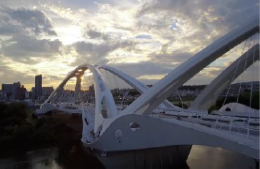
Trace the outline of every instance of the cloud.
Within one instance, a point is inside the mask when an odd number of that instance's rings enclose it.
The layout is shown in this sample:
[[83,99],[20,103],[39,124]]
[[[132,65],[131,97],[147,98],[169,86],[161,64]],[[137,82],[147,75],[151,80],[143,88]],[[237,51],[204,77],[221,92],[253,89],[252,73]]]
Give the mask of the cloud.
[[41,57],[48,58],[52,57],[55,53],[58,53],[60,48],[63,44],[58,40],[54,40],[52,41],[47,39],[43,39],[39,40],[35,38],[27,36],[20,35],[16,35],[9,40],[4,41],[1,43],[3,55],[12,59],[15,61],[26,62],[33,62],[35,61],[31,58],[39,58]]
[[[149,3],[145,3],[141,9],[138,14],[140,16],[153,13],[160,14],[172,14],[170,15],[177,18],[180,17],[183,19],[187,19],[195,23],[202,24],[203,22],[207,22],[215,24],[220,23],[225,23],[229,26],[235,26],[239,25],[244,22],[246,18],[248,19],[253,16],[259,16],[259,9],[258,11],[259,3],[257,0],[246,1],[242,0],[226,0],[228,1],[217,0],[213,1],[209,0],[195,0],[191,1],[187,0],[156,0]],[[218,25],[213,25],[216,26]]]
[[53,27],[50,20],[42,11],[23,8],[13,9],[6,7],[0,7],[0,20],[1,18],[0,25],[0,35],[10,35],[19,34],[23,33],[35,35],[35,36],[42,35],[56,36],[57,35],[55,31],[54,32]]
[[153,62],[149,61],[143,61],[145,62],[133,63],[128,63],[114,64],[110,64],[108,65],[116,68],[134,77],[139,79],[146,84],[150,84],[158,81],[158,77],[167,74],[175,68],[174,66],[165,67],[163,64]]
[[254,17],[259,17],[259,2],[256,0],[247,1],[241,0],[226,0],[228,1],[217,0],[213,1],[209,0],[195,0],[191,1],[187,0],[156,0],[154,1],[145,3],[137,14],[137,17],[140,30],[145,30],[158,35],[162,38],[172,41],[172,42],[181,40],[184,43],[191,44],[202,47],[205,45],[210,43],[224,34]]
[[[256,0],[244,1],[246,0],[217,0],[213,1],[209,0],[173,0],[125,1],[121,2],[101,1],[95,2],[91,1],[59,2],[50,2],[42,1],[38,2],[31,0],[22,0],[18,2],[11,0],[2,3],[9,7],[0,6],[0,59],[7,61],[6,64],[23,70],[34,69],[38,70],[46,76],[47,83],[53,83],[59,81],[56,77],[63,77],[76,66],[86,62],[92,64],[108,64],[126,72],[148,84],[154,83],[161,77],[166,74],[191,57],[205,47],[228,32],[245,22],[254,16],[259,16],[259,2]],[[207,79],[218,72],[218,70],[207,71],[207,72],[198,76],[199,81],[207,81]],[[222,60],[216,65],[222,65],[231,57],[228,54],[228,58]],[[20,74],[16,74],[18,80]],[[50,77],[54,73],[55,77]]]
[[[28,84],[33,82],[34,77],[29,75],[25,72],[20,72],[16,70],[9,68],[11,67],[6,66],[2,63],[0,61],[0,84],[7,83],[11,83],[19,81],[23,83],[21,84]],[[18,77],[20,78],[17,78]]]
[[93,64],[104,64],[108,62],[108,59],[105,57],[107,57],[109,53],[118,49],[127,49],[131,48],[135,46],[135,43],[131,41],[118,41],[108,40],[97,44],[89,42],[81,41],[83,42],[78,42],[72,45],[74,46],[77,53],[78,53],[78,57],[74,63],[71,65],[78,65],[82,63],[82,61]]
[[[26,86],[27,90],[31,90],[32,87],[34,87],[34,79],[35,75],[39,74],[43,74],[43,86],[52,86],[57,87],[57,86],[64,78],[65,77],[53,74],[47,74],[45,71],[39,70],[38,66],[35,70],[34,68],[24,69],[21,67],[20,66],[18,70],[17,67],[6,65],[6,63],[1,60],[0,61],[0,84],[1,84],[6,83],[8,84],[16,82],[21,82],[21,84]],[[0,85],[0,89],[1,89],[1,85]]]

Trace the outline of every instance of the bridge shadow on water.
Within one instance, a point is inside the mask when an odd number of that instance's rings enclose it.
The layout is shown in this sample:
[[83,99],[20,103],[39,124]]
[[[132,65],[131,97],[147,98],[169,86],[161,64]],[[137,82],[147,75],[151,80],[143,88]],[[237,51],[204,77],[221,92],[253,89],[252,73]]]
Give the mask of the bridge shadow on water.
[[[145,166],[141,167],[138,167],[137,161],[130,165],[128,161],[132,162],[131,159],[125,158],[124,160],[124,155],[121,153],[115,154],[111,156],[106,156],[106,163],[103,161],[103,165],[93,154],[89,149],[87,149],[80,144],[74,144],[64,149],[59,149],[55,160],[61,168],[73,169],[75,168],[79,169],[88,168],[112,168],[110,169],[118,168],[122,168],[116,164],[125,163],[124,168],[164,168],[185,169],[240,169],[255,169],[259,168],[259,164],[253,159],[249,157],[226,150],[220,148],[216,148],[203,146],[193,146],[189,156],[186,163],[182,163],[181,165],[177,165],[168,163],[161,163],[161,160],[152,159],[152,153],[147,155],[146,160],[141,159]],[[50,165],[54,165],[51,163],[47,163],[47,169]],[[163,156],[163,157],[166,162],[166,157]]]
[[[76,169],[99,168],[119,168],[117,167],[112,167],[109,165],[104,167],[92,153],[92,152],[84,148],[79,144],[73,144],[67,147],[58,149],[54,148],[44,149],[27,152],[25,154],[15,155],[6,159],[0,159],[0,169],[10,169],[14,168],[25,169],[65,169]],[[254,169],[258,168],[255,162],[252,158],[246,157],[242,155],[218,148],[214,148],[201,146],[193,146],[190,154],[186,164],[178,167],[169,167],[165,166],[161,167],[157,165],[157,167],[148,166],[145,168],[163,168],[186,169],[247,169]],[[147,164],[152,162],[150,161],[146,161]],[[122,159],[118,155],[118,160]],[[111,158],[107,157],[108,162]],[[112,160],[115,160],[115,156],[114,156]],[[123,161],[117,161],[120,163]],[[113,163],[111,160],[111,164]]]

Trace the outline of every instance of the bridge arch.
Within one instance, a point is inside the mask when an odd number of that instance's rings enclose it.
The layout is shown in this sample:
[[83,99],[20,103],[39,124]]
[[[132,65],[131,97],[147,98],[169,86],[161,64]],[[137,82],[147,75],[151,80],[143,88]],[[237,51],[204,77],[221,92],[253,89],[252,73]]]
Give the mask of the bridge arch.
[[[125,73],[117,69],[106,65],[103,65],[98,67],[99,69],[103,69],[110,72],[111,73],[117,76],[123,80],[130,85],[140,93],[142,94],[147,91],[149,90],[149,86],[148,88],[147,86],[136,79]],[[165,108],[169,108],[173,110],[177,110],[181,111],[182,109],[174,105],[166,99],[161,105],[161,106]]]

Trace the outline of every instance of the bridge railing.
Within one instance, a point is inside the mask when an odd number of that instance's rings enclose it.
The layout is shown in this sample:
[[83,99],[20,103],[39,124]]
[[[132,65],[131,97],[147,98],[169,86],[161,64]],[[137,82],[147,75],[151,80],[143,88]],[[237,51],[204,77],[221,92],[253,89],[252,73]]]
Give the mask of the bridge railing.
[[172,117],[178,120],[183,121],[188,121],[188,122],[200,124],[206,127],[209,127],[213,129],[225,131],[242,135],[246,137],[252,136],[257,137],[259,136],[259,119],[254,121],[254,123],[252,124],[252,121],[249,120],[249,118],[245,118],[225,116],[214,115],[202,114],[197,114],[184,112],[168,111],[167,111],[158,110],[154,111],[157,117],[162,118],[167,118]]
[[[249,136],[259,136],[259,128],[257,127],[253,127],[249,125],[246,124],[248,123],[242,124],[238,124],[240,125],[233,123],[235,122],[230,121],[229,123],[223,123],[219,122],[218,118],[215,122],[216,123],[213,123],[211,127],[215,129],[228,131],[233,133],[237,133],[248,137]],[[247,119],[246,121],[248,121]]]

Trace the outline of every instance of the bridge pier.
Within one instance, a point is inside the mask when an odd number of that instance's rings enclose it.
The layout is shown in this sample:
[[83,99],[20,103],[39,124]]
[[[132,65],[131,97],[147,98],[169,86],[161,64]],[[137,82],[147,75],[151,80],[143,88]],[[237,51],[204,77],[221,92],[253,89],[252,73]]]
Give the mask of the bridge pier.
[[192,146],[185,146],[181,145],[183,146],[173,146],[154,148],[136,150],[124,151],[106,152],[106,156],[103,156],[101,151],[94,149],[92,151],[102,164],[107,168],[164,168],[183,167],[187,166],[186,161],[189,155]]
[[260,169],[260,160],[255,160],[255,167],[256,169]]

